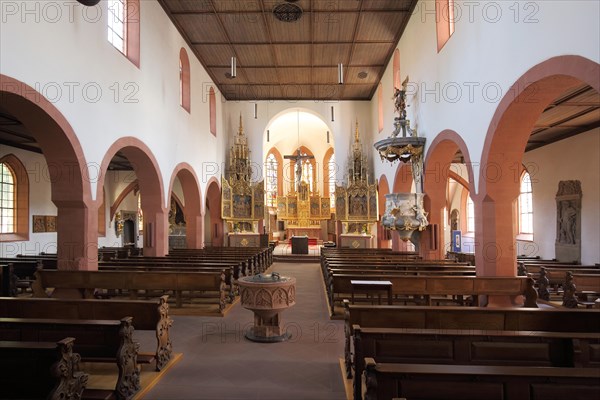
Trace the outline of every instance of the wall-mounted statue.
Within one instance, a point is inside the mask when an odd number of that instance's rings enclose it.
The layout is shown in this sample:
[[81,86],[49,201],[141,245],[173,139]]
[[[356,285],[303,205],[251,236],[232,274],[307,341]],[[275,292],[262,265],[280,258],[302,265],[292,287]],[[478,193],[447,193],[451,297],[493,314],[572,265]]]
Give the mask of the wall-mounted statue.
[[581,257],[581,203],[582,193],[580,181],[574,180],[569,181],[560,181],[556,199],[557,210],[556,217],[556,226],[555,257],[562,262],[580,261]]

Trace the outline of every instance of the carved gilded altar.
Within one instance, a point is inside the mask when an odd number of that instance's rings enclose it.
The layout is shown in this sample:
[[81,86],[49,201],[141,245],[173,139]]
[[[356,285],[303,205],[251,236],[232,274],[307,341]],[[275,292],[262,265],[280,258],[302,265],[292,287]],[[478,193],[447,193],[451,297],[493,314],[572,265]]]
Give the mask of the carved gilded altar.
[[228,179],[222,178],[221,218],[228,223],[230,232],[254,232],[254,222],[258,221],[264,218],[264,181],[253,183],[251,180],[251,174],[250,151],[248,147],[246,134],[244,134],[241,115],[240,118],[240,123],[238,132],[234,140],[234,146],[231,147],[228,169]]
[[356,122],[355,138],[352,148],[350,158],[348,164],[348,180],[346,186],[336,186],[335,194],[336,214],[336,218],[343,223],[344,233],[364,234],[370,232],[370,225],[378,221],[378,193],[376,184],[369,184],[368,170],[367,165],[367,159],[362,150],[362,146],[359,135],[358,122]]

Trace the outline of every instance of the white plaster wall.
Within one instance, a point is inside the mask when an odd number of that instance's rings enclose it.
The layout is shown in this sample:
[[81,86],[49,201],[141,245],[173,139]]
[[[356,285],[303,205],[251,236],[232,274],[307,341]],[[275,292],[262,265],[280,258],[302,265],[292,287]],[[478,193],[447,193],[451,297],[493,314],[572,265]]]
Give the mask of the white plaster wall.
[[[600,1],[553,1],[521,2],[497,1],[455,2],[462,13],[455,26],[455,32],[438,54],[437,49],[434,0],[419,1],[399,43],[401,80],[410,76],[407,100],[409,107],[407,111],[413,127],[417,127],[420,136],[425,136],[429,145],[437,134],[446,129],[452,129],[462,136],[467,144],[472,162],[478,163],[491,119],[502,97],[516,80],[532,67],[550,58],[563,55],[579,55],[600,62]],[[384,121],[384,132],[375,135],[377,141],[386,137],[393,131],[393,59],[391,59],[382,77]],[[375,162],[376,177],[385,174],[392,187],[397,164]],[[371,108],[372,131],[377,133],[377,96],[373,96]],[[474,168],[475,183],[479,182],[479,170]]]
[[57,237],[57,233],[33,233],[32,220],[32,215],[44,215],[57,216],[57,209],[51,199],[50,171],[43,155],[11,147],[4,145],[0,145],[0,158],[8,154],[12,154],[18,158],[22,163],[27,172],[29,181],[29,214],[28,218],[29,232],[29,241],[9,242],[0,242],[0,257],[13,257],[19,254],[38,254],[43,251],[49,253],[56,253],[57,249],[56,245]]
[[526,153],[523,162],[530,172],[532,180],[534,223],[534,233],[533,242],[518,242],[518,254],[535,255],[550,259],[555,257],[556,222],[556,196],[559,180],[580,180],[582,189],[581,240],[582,264],[600,263],[600,127],[593,130]]
[[[224,139],[221,114],[222,106],[221,94],[217,91],[217,137],[211,134],[209,128],[208,88],[214,84],[156,0],[141,0],[140,69],[136,67],[107,41],[107,1],[101,1],[96,7],[86,8],[75,2],[57,2],[35,1],[1,3],[0,50],[0,72],[36,88],[56,106],[72,126],[81,144],[87,163],[99,165],[108,149],[120,137],[134,136],[146,144],[157,159],[164,185],[165,206],[168,201],[168,185],[174,167],[183,160],[191,164],[200,180],[203,196],[208,181],[212,175],[206,162],[221,162],[223,154]],[[181,46],[186,49],[190,60],[191,74],[191,115],[179,105],[179,54]],[[92,182],[92,193],[95,198],[96,182]],[[97,176],[95,168],[90,170],[90,176]]]

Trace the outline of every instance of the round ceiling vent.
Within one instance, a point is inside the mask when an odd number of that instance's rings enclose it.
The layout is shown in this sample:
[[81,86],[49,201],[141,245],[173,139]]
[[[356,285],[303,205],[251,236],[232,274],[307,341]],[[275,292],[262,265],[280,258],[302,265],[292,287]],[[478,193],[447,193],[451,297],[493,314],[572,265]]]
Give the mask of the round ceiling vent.
[[277,19],[283,22],[294,22],[298,20],[302,17],[303,11],[301,7],[293,3],[288,2],[282,3],[275,5],[272,12]]
[[358,73],[358,77],[359,79],[363,79],[367,78],[368,74],[367,72],[363,71],[362,71]]

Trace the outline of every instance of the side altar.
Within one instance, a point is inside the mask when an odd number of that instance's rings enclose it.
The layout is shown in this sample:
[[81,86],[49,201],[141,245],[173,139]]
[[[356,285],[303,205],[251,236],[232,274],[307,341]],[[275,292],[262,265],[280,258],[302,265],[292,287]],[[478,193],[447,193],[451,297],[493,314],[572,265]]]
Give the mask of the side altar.
[[228,179],[222,178],[221,217],[227,224],[228,238],[227,242],[229,246],[242,247],[256,247],[260,245],[260,236],[258,232],[258,222],[264,218],[264,181],[253,183],[251,179],[250,151],[247,142],[247,138],[243,130],[242,119],[240,115],[239,129],[234,139],[234,144],[230,150],[229,164],[227,169]]
[[368,248],[373,247],[373,237],[370,233],[372,224],[378,222],[378,193],[376,184],[370,184],[367,164],[367,158],[363,153],[362,144],[360,140],[358,120],[356,124],[355,136],[347,166],[347,181],[345,186],[336,186],[335,195],[337,220],[342,222],[342,233],[339,237],[339,247]]

